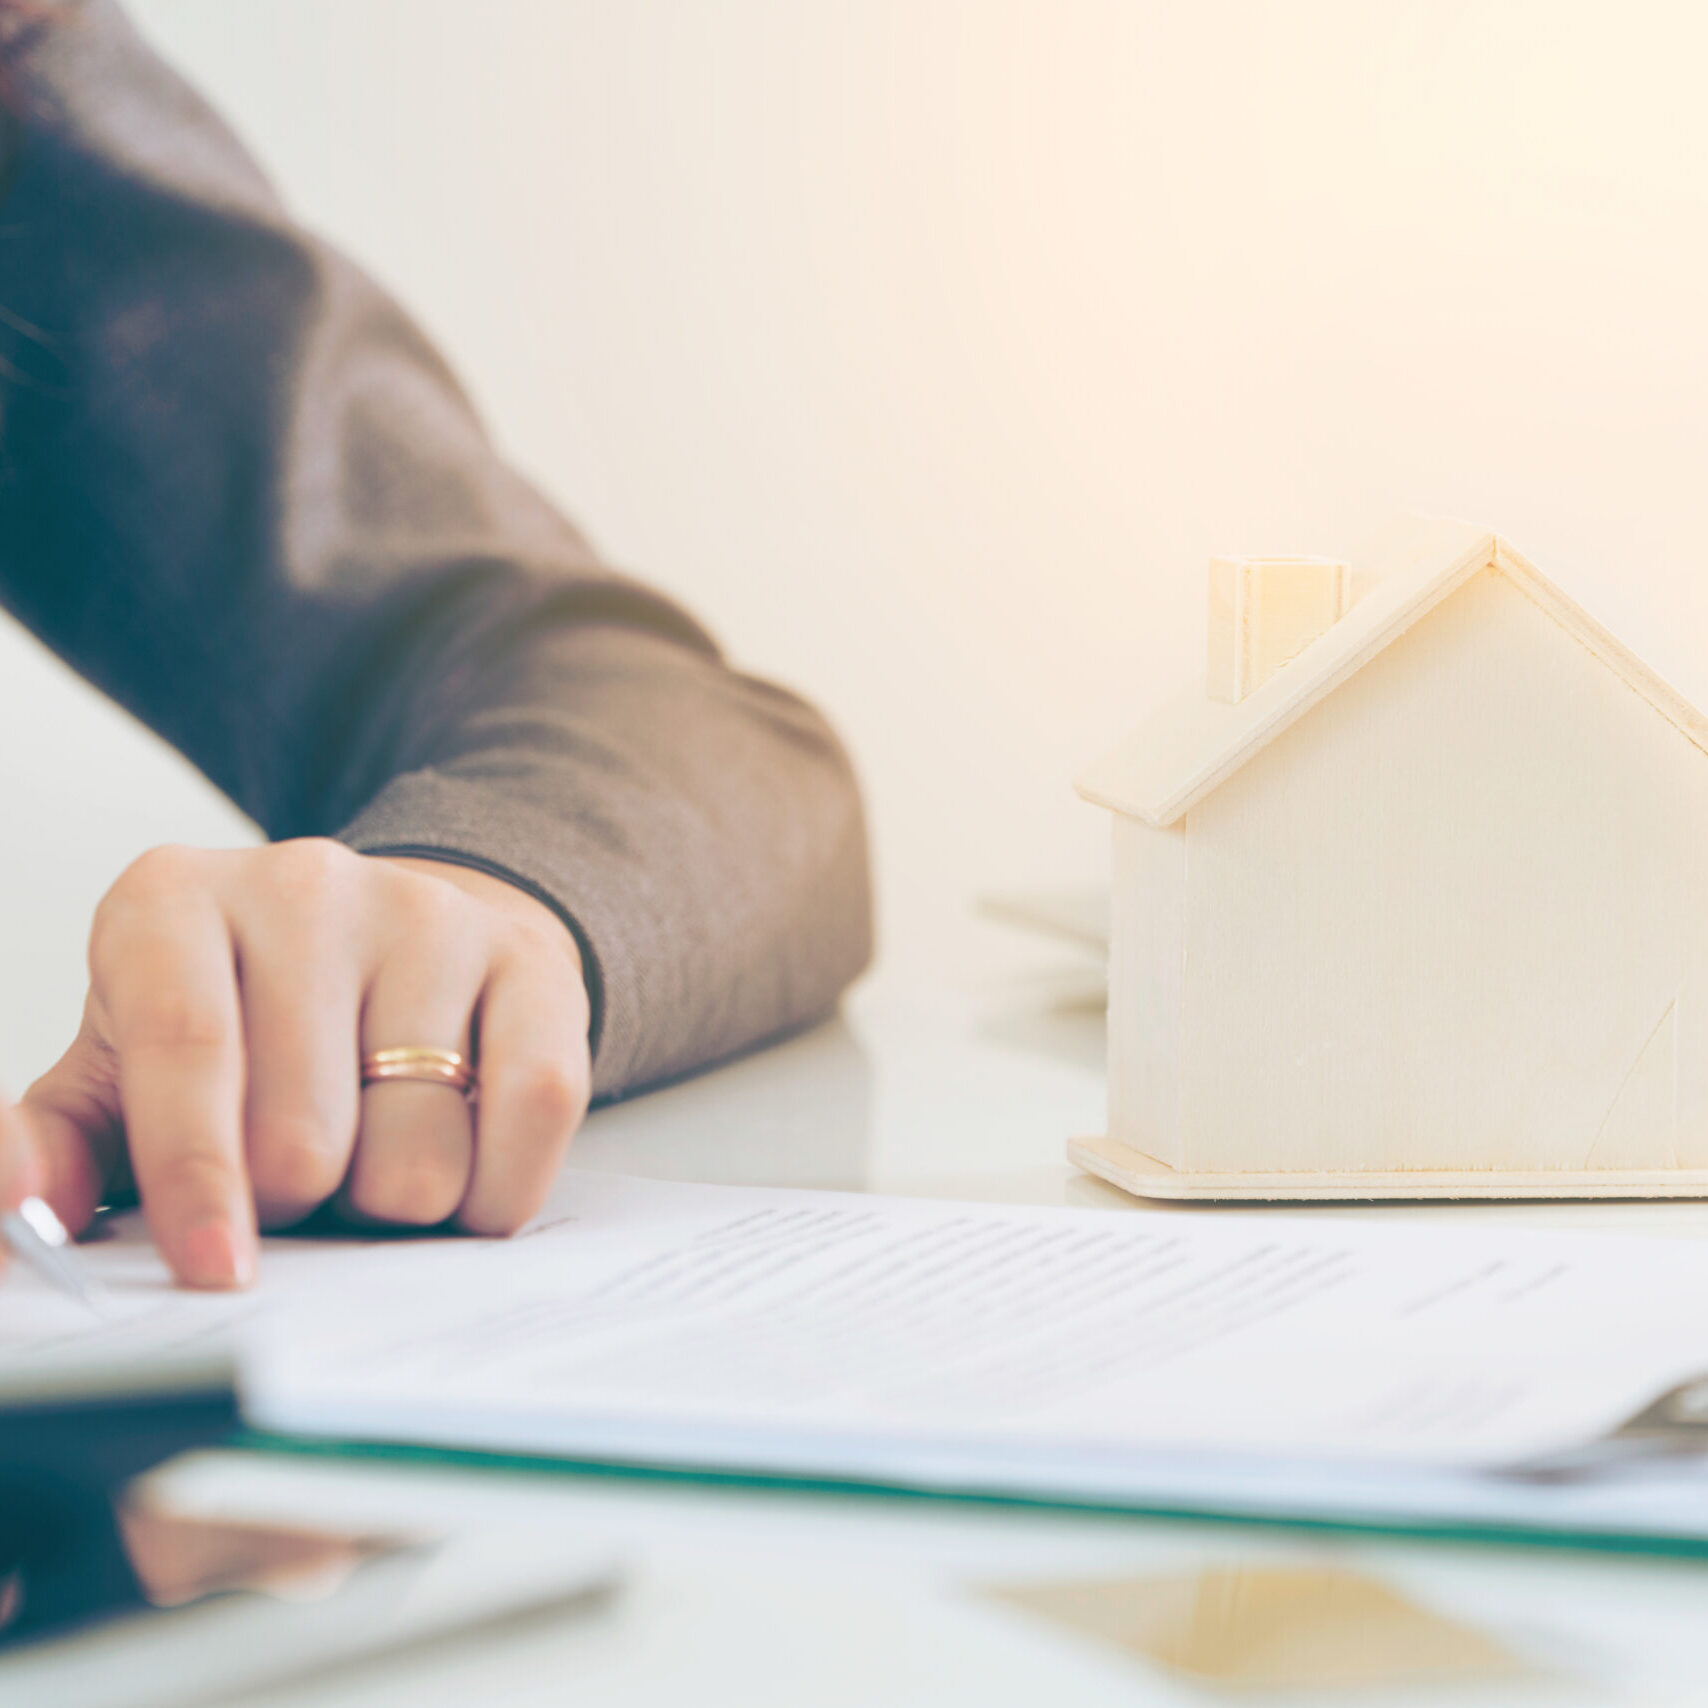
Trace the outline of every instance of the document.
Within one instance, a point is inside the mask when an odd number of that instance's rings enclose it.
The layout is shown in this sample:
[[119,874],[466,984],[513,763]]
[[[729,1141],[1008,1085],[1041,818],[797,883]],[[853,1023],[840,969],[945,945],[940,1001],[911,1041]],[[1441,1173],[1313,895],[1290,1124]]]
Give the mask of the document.
[[[251,1301],[186,1300],[150,1281],[109,1280],[120,1298],[150,1301],[122,1321],[70,1334],[87,1349],[115,1336],[173,1346],[219,1327],[243,1340],[247,1415],[259,1428],[291,1434],[560,1456],[569,1459],[1104,1501],[1246,1510],[1451,1513],[1470,1519],[1650,1527],[1708,1537],[1708,1494],[1642,1504],[1592,1487],[1564,1493],[1487,1473],[1604,1436],[1669,1388],[1708,1372],[1708,1245],[1270,1213],[1070,1210],[706,1186],[572,1173],[551,1212],[510,1241],[425,1240],[266,1252],[263,1285]],[[0,1381],[42,1355],[25,1328],[24,1293],[0,1287]]]
[[0,1393],[15,1397],[31,1389],[54,1390],[64,1376],[83,1389],[92,1370],[109,1365],[133,1379],[135,1365],[168,1362],[175,1368],[239,1353],[256,1321],[300,1291],[328,1284],[346,1261],[385,1249],[371,1240],[267,1239],[261,1285],[249,1293],[201,1292],[177,1288],[149,1241],[139,1212],[112,1218],[80,1252],[86,1271],[102,1290],[97,1311],[53,1289],[19,1262],[10,1263],[0,1281]]

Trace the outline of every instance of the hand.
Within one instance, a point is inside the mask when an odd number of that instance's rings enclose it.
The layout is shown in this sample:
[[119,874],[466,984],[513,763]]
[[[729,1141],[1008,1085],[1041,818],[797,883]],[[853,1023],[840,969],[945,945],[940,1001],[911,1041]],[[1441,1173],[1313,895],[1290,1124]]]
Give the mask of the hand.
[[[97,908],[90,943],[91,986],[78,1039],[21,1103],[50,1201],[76,1230],[114,1185],[133,1180],[157,1245],[180,1282],[205,1288],[245,1285],[255,1273],[258,1228],[293,1224],[328,1200],[355,1222],[428,1226],[447,1220],[475,1233],[509,1233],[538,1209],[589,1101],[588,1002],[575,938],[548,908],[505,881],[443,861],[360,856],[329,840],[303,839],[245,851],[157,848],[131,865]],[[478,1102],[442,1085],[394,1081],[360,1088],[359,1059],[366,1052],[409,1044],[454,1049],[478,1059]]]
[[[24,1199],[39,1189],[36,1173],[35,1158],[26,1125],[18,1111],[0,1093],[0,1211],[16,1208]],[[0,1241],[0,1268],[4,1267],[7,1255],[4,1243]]]

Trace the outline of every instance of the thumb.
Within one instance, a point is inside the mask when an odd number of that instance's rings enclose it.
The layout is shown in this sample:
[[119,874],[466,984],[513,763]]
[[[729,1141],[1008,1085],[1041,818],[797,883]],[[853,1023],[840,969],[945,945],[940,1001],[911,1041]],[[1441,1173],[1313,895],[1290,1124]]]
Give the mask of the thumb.
[[21,1112],[0,1092],[0,1210],[14,1209],[23,1199],[40,1190],[40,1168],[38,1155]]
[[122,1173],[124,1154],[123,1132],[112,1053],[86,1023],[76,1040],[55,1065],[29,1088],[16,1112],[14,1126],[21,1129],[26,1168],[34,1186],[74,1234],[87,1226],[114,1180]]

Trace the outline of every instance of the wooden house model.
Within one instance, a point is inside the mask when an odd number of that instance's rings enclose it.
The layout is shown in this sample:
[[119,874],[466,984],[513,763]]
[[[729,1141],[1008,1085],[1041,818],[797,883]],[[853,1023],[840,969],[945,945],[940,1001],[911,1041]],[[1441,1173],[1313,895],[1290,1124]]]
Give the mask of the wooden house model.
[[1221,560],[1212,565],[1208,682],[1160,712],[1079,780],[1079,792],[1115,815],[1110,953],[1108,1134],[1069,1146],[1081,1167],[1152,1198],[1275,1198],[1708,1196],[1708,721],[1499,537],[1464,524],[1412,521],[1397,527],[1357,570],[1316,559]]

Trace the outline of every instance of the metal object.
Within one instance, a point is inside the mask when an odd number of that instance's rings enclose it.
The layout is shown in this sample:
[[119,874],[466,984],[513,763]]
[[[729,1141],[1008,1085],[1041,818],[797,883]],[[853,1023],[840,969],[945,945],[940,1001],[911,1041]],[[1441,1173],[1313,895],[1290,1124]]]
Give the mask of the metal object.
[[33,1196],[25,1199],[14,1209],[0,1212],[0,1238],[11,1251],[51,1286],[96,1311],[103,1309],[105,1294],[97,1281],[89,1274],[73,1248],[68,1230],[44,1200]]
[[389,1081],[415,1081],[445,1085],[465,1096],[472,1096],[476,1083],[473,1065],[461,1052],[440,1048],[411,1046],[378,1050],[364,1054],[361,1061],[361,1082],[364,1087]]

